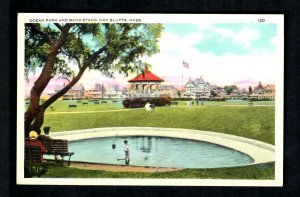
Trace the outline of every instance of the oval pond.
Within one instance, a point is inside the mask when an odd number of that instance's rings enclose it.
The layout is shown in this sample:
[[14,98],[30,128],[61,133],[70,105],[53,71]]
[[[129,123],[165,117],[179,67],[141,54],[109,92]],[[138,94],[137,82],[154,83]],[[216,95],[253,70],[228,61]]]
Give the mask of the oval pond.
[[[72,157],[71,161],[96,162],[94,163],[112,164],[125,165],[125,160],[117,160],[125,158],[124,147],[124,140],[127,140],[130,147],[130,165],[139,166],[165,167],[182,168],[209,168],[226,167],[248,165],[254,161],[251,157],[238,151],[215,144],[199,141],[183,139],[162,137],[139,137],[130,136],[126,137],[121,137],[99,138],[69,142],[69,150],[76,153]],[[116,148],[111,147],[114,143]]]

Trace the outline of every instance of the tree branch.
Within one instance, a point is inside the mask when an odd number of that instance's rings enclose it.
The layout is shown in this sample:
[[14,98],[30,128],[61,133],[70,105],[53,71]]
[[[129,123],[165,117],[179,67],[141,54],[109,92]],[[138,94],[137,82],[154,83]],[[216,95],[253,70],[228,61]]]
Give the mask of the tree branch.
[[59,37],[56,41],[57,42],[54,42],[52,46],[52,50],[57,52],[58,49],[63,45],[66,40],[68,35],[69,35],[69,29],[75,24],[68,23],[66,24],[62,27],[61,33]]
[[90,56],[82,65],[78,73],[71,81],[68,85],[67,85],[61,90],[55,94],[42,104],[42,106],[45,110],[48,107],[60,97],[64,95],[66,93],[79,81],[83,74],[86,69],[91,64],[95,61],[99,54],[100,54],[107,49],[105,48],[107,47],[103,47],[101,48]]
[[55,94],[42,104],[42,106],[45,110],[48,107],[59,98],[69,91],[79,80],[83,74],[85,70],[86,69],[80,69],[77,75],[71,80],[69,84],[68,84],[62,89]]
[[81,63],[79,58],[77,57],[75,57],[76,62],[77,61],[79,69],[81,68]]
[[59,29],[60,29],[61,32],[62,30],[62,26],[58,23],[54,23],[55,26]]

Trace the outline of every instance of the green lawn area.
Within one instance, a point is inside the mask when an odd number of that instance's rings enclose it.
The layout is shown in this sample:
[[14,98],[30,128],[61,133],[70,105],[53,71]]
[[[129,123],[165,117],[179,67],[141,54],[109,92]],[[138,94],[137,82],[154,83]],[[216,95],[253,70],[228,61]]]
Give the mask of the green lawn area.
[[[62,101],[62,100],[57,101],[50,106],[46,111],[47,113],[56,112],[64,112],[85,111],[101,111],[106,110],[123,109],[122,100],[118,99],[114,100],[99,100],[99,104],[94,104],[94,102],[86,100],[79,100],[81,101],[73,100],[66,100]],[[203,102],[204,106],[208,106],[239,105],[247,105],[250,103],[246,101],[205,101]],[[253,101],[254,106],[255,105],[274,105],[276,101]],[[178,101],[178,106],[186,106],[186,101]],[[73,108],[69,109],[70,104],[75,105],[73,104],[77,105],[76,109]],[[196,106],[196,102],[192,105],[192,101],[189,101],[190,106]],[[83,102],[89,103],[87,105],[83,105]],[[105,101],[108,103],[101,103],[101,101]],[[199,101],[198,106],[201,106],[201,101],[200,103]],[[30,101],[26,100],[26,104]],[[117,101],[117,103],[116,103],[112,101]],[[49,108],[52,107],[53,109]]]
[[[49,113],[45,114],[45,119],[44,126],[50,126],[52,132],[73,130],[106,127],[124,127],[128,126],[149,127],[182,128],[203,130],[219,132],[255,139],[269,143],[274,144],[275,111],[273,106],[260,107],[250,106],[206,106],[202,107],[157,107],[155,111],[147,112],[143,108],[130,110],[90,113]],[[109,107],[105,109],[110,109]]]
[[274,179],[274,162],[271,163],[254,165],[249,166],[237,167],[226,168],[204,169],[186,169],[181,171],[167,172],[111,172],[99,170],[85,170],[68,167],[63,167],[55,165],[48,165],[45,173],[40,176],[42,178],[171,178],[206,179],[247,179],[251,180],[252,179],[269,180]]
[[[106,110],[123,109],[122,100],[114,100],[118,102],[117,103],[113,103],[112,100],[99,100],[99,104],[94,104],[96,103],[86,100],[82,100],[78,101],[74,100],[67,100],[63,101],[57,101],[51,105],[51,107],[47,108],[46,112],[64,112],[83,111],[99,111]],[[69,109],[69,105],[71,104],[73,105],[75,104],[76,105],[76,109],[73,108]],[[83,102],[88,103],[87,105],[83,105]],[[100,103],[103,101],[108,102],[106,103]],[[51,109],[51,108],[52,106],[54,110]]]

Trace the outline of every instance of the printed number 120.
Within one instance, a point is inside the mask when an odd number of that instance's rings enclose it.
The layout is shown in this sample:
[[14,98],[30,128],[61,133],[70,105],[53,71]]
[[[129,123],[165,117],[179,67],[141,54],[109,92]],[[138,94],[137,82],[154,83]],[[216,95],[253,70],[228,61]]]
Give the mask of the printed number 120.
[[265,22],[265,19],[257,19],[259,23],[260,22]]

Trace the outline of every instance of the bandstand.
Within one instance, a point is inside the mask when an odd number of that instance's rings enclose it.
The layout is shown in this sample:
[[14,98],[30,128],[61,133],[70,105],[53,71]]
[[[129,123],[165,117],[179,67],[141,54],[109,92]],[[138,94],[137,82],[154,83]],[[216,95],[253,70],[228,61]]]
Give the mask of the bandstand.
[[144,73],[139,75],[132,79],[128,81],[130,83],[129,92],[129,97],[133,98],[138,97],[159,97],[161,93],[161,82],[163,82],[165,81],[154,74],[146,67]]

